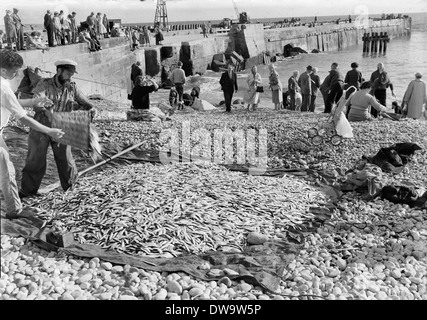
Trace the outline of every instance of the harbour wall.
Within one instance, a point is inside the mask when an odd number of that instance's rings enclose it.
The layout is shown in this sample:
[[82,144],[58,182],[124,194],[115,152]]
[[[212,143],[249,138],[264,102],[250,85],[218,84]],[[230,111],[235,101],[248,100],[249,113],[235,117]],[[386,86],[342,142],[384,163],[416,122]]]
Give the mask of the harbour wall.
[[[144,73],[151,76],[160,76],[163,68],[170,70],[174,68],[178,61],[182,61],[187,76],[198,73],[203,75],[210,66],[214,55],[223,53],[228,54],[235,51],[244,58],[244,67],[247,69],[254,65],[263,63],[265,53],[269,51],[271,55],[282,53],[285,45],[292,44],[309,52],[314,49],[321,51],[332,51],[359,44],[365,32],[387,32],[391,39],[409,34],[411,30],[410,19],[396,19],[376,21],[369,20],[369,25],[365,27],[357,27],[353,24],[333,24],[318,26],[310,28],[306,26],[269,29],[264,30],[263,24],[243,24],[233,25],[228,36],[215,36],[187,42],[178,42],[161,46],[147,47],[132,51],[129,41],[125,37],[109,38],[100,40],[103,50],[89,53],[87,44],[59,46],[44,52],[38,50],[20,51],[26,66],[38,67],[45,71],[56,72],[54,61],[61,59],[74,59],[78,64],[77,73],[74,79],[85,95],[98,94],[109,100],[126,101],[129,90],[131,65],[139,60]],[[22,75],[18,75],[15,80],[17,86],[22,79]]]
[[266,44],[266,50],[274,54],[278,53],[282,53],[285,45],[290,44],[309,52],[315,49],[321,51],[329,51],[340,50],[346,47],[361,44],[364,33],[383,32],[387,32],[390,39],[409,35],[411,31],[410,19],[395,19],[393,20],[382,20],[376,21],[370,20],[366,25],[346,24],[333,24],[318,26],[310,28],[304,27],[285,28],[265,30],[264,33]]

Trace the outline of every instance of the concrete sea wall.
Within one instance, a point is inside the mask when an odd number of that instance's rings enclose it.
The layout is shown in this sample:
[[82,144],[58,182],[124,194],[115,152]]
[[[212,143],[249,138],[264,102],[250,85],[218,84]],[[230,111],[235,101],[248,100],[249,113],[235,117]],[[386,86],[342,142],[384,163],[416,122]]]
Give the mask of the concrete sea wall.
[[[85,95],[99,94],[107,99],[124,101],[127,97],[127,87],[130,76],[130,67],[135,61],[145,61],[145,50],[139,50],[131,51],[128,41],[124,38],[118,37],[101,40],[102,50],[90,53],[86,44],[80,44],[61,46],[56,47],[42,53],[42,50],[18,51],[24,60],[25,66],[38,67],[42,70],[52,72],[52,74],[44,73],[43,76],[49,77],[56,73],[55,61],[62,59],[72,59],[78,63],[77,73],[73,78],[79,87]],[[22,74],[17,76],[14,81],[17,88],[22,78]],[[145,66],[142,62],[142,66],[145,71]]]

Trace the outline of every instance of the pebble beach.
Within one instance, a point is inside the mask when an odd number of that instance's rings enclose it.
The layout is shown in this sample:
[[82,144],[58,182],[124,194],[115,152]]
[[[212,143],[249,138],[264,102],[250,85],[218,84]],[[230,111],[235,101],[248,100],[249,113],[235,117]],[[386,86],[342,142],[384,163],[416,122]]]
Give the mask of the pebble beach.
[[[367,200],[356,192],[346,192],[337,203],[331,218],[314,232],[306,237],[304,247],[282,274],[279,289],[274,293],[262,287],[228,278],[237,272],[227,268],[218,270],[207,263],[202,267],[222,276],[218,281],[201,281],[182,272],[162,273],[145,270],[128,265],[115,265],[97,258],[88,259],[65,255],[61,252],[47,252],[24,238],[1,235],[1,263],[0,294],[2,300],[423,300],[427,299],[427,208],[413,208],[379,199]],[[245,128],[251,124],[264,125],[269,131],[269,167],[303,168],[336,170],[349,169],[357,163],[362,154],[374,155],[380,147],[398,142],[411,142],[419,144],[424,149],[418,152],[400,175],[385,174],[384,178],[389,184],[409,180],[421,187],[426,187],[427,167],[427,125],[425,121],[410,120],[395,122],[385,120],[354,124],[355,139],[345,140],[341,146],[333,148],[327,146],[313,147],[307,142],[305,130],[309,128],[317,121],[314,116],[298,115],[288,111],[277,112],[261,106],[255,113],[248,114],[245,110],[236,108],[229,118],[220,109],[209,113],[176,112],[171,121],[160,124],[144,124],[98,118],[95,123],[101,139],[126,139],[131,144],[136,142],[131,139],[152,132],[154,127],[179,127],[182,122],[189,119],[201,127],[209,123],[214,127],[219,123],[227,125],[239,119]],[[28,200],[27,205],[36,204],[46,217],[52,214],[53,206],[37,200]],[[146,136],[147,146],[161,148],[162,144],[155,135]],[[285,122],[301,130],[278,130],[278,126]],[[278,230],[274,230],[268,234],[260,227],[257,231],[274,240]],[[383,132],[382,136],[374,135],[367,143],[366,135],[372,132]],[[285,176],[276,183],[285,183],[295,178]],[[235,236],[241,240],[248,233]],[[316,182],[305,181],[310,187]],[[262,179],[277,179],[269,176]]]

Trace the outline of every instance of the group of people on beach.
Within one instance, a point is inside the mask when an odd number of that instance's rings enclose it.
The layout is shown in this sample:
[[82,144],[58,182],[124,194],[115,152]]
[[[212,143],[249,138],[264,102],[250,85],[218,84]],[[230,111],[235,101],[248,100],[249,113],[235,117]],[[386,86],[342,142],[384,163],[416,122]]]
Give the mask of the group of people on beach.
[[[272,100],[275,110],[286,109],[304,112],[314,112],[316,107],[316,100],[319,90],[324,101],[324,113],[331,113],[334,105],[339,104],[342,97],[346,104],[345,114],[349,121],[362,121],[376,119],[381,112],[385,112],[387,107],[386,90],[390,89],[393,97],[396,98],[393,85],[383,63],[379,63],[376,70],[371,74],[370,79],[366,81],[358,69],[359,65],[355,62],[351,63],[351,68],[344,77],[338,67],[338,63],[333,62],[328,75],[322,82],[318,74],[318,68],[309,65],[301,75],[296,69],[288,80],[288,89],[285,93],[275,64],[268,65],[269,73],[268,86],[272,93]],[[423,106],[426,102],[426,86],[422,79],[422,74],[416,72],[415,79],[410,82],[400,105],[397,101],[393,101],[392,105],[396,113],[402,113],[409,118],[418,119],[423,116]],[[257,66],[253,66],[246,79],[247,87],[243,100],[247,105],[248,110],[252,111],[256,110],[260,99],[260,94],[263,90],[261,75],[257,72]],[[224,95],[227,112],[231,112],[231,102],[234,92],[238,92],[237,77],[234,71],[234,66],[230,61],[227,71],[222,74],[220,82]],[[427,111],[424,111],[426,117]]]

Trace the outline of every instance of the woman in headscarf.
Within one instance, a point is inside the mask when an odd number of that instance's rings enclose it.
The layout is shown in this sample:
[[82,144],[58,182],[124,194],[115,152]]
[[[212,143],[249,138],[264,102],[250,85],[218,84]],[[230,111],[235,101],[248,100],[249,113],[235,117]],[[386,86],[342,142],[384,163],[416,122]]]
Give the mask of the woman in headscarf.
[[346,105],[347,107],[351,105],[351,107],[348,116],[348,120],[353,122],[360,121],[373,120],[374,117],[369,113],[369,107],[374,108],[378,111],[382,112],[386,111],[386,107],[380,104],[375,97],[370,94],[371,87],[370,82],[366,81],[360,86],[360,90],[355,93],[347,100]]
[[[415,73],[415,79],[410,82],[404,96],[403,101],[404,105],[403,109],[406,114],[407,118],[418,119],[422,117],[423,111],[423,106],[427,103],[426,92],[426,84],[422,80],[422,73]],[[427,114],[427,105],[424,113],[426,117]]]
[[272,91],[272,101],[275,106],[275,110],[280,110],[280,107],[283,101],[282,88],[282,84],[280,80],[274,64],[270,64],[268,68],[269,68],[270,73],[269,78],[269,82],[270,88]]
[[257,88],[262,82],[261,76],[260,75],[257,71],[257,66],[253,66],[251,69],[251,73],[248,74],[247,79],[248,89],[246,94],[244,98],[244,102],[248,104],[248,111],[255,111],[257,108],[258,104],[260,100],[259,96],[259,92],[257,92]]

